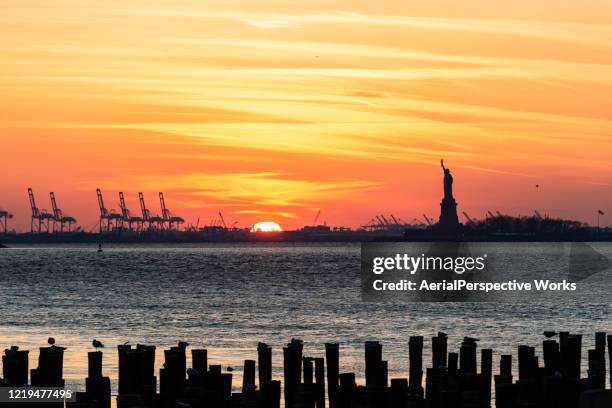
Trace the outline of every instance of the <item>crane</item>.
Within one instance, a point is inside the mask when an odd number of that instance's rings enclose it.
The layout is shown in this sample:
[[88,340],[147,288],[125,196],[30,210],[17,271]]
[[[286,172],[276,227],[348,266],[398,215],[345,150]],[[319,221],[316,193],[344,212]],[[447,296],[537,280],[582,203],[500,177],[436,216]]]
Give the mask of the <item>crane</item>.
[[431,220],[425,215],[427,214],[423,214],[423,216],[426,222],[429,226],[432,226],[433,224]]
[[76,222],[76,218],[66,215],[64,215],[61,209],[57,205],[55,196],[54,192],[50,192],[50,198],[52,206],[53,212],[53,231],[57,233],[57,225],[59,222],[59,231],[63,233],[66,224],[68,228],[68,232],[71,232],[72,226]]
[[119,204],[121,211],[122,223],[128,222],[128,229],[133,232],[134,228],[134,224],[136,226],[136,230],[139,231],[142,229],[143,218],[137,216],[133,216],[130,211],[127,207],[125,201],[124,193],[119,191]]
[[477,223],[469,216],[467,212],[463,211],[463,214],[468,221],[469,224],[474,225]]
[[380,215],[382,219],[383,220],[385,225],[388,226],[391,224],[383,214]]
[[148,229],[150,230],[163,229],[163,219],[157,215],[151,215],[150,210],[146,207],[143,193],[139,191],[139,200],[143,218],[142,216],[143,222],[148,222]]
[[317,224],[317,222],[321,214],[322,209],[319,209],[314,218],[313,222],[313,226],[316,226]]
[[163,216],[162,225],[162,229],[164,222],[168,224],[168,230],[172,230],[174,225],[174,228],[178,230],[180,226],[180,224],[184,223],[184,219],[177,216],[173,216],[166,206],[164,197],[163,192],[159,192],[159,198],[162,211],[162,218]]
[[[40,210],[37,206],[35,200],[34,194],[32,188],[28,188],[28,194],[31,208],[32,212],[31,221],[31,232],[49,232],[49,221],[54,218],[53,214],[48,213],[45,209]],[[34,227],[37,225],[37,228]]]
[[0,208],[0,232],[3,232],[5,235],[8,231],[8,219],[9,219],[13,218],[13,214],[12,214],[7,211]]
[[496,218],[496,217],[491,211],[487,211],[487,213],[488,217],[492,218]]
[[223,216],[220,210],[218,213],[218,214],[220,218],[221,226],[222,224],[223,228],[226,228],[227,230],[227,226]]
[[105,206],[102,193],[99,187],[96,191],[100,212],[99,225],[100,233],[104,232],[108,232],[117,227],[121,221],[121,215],[117,213],[113,210],[108,210]]
[[396,225],[401,225],[400,219],[399,221],[393,214],[390,214],[391,219],[393,220]]

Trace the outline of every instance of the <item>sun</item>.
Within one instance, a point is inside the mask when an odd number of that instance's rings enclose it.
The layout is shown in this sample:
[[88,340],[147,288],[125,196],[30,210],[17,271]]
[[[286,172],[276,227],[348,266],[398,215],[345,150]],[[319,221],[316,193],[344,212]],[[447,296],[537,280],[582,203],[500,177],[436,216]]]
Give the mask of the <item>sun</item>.
[[266,221],[262,222],[259,222],[254,225],[251,230],[251,232],[279,232],[283,231],[283,230],[280,225],[274,222]]

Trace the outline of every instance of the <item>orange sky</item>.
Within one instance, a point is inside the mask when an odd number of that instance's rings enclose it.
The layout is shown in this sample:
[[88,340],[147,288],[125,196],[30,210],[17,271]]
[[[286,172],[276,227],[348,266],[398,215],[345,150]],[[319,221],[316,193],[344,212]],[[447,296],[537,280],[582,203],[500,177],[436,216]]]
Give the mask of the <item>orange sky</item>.
[[[268,219],[290,228],[311,223],[318,209],[329,225],[361,225],[378,213],[392,213],[408,222],[424,213],[437,218],[442,189],[439,159],[443,157],[455,176],[455,195],[461,209],[478,219],[488,210],[514,214],[544,213],[595,222],[597,208],[612,213],[612,3],[607,0],[538,1],[444,0],[421,2],[339,0],[283,1],[121,0],[55,1],[4,0],[0,6],[0,174],[0,206],[17,215],[10,226],[22,230],[30,227],[26,187],[33,186],[40,207],[50,209],[48,191],[54,191],[63,210],[79,219],[79,224],[89,230],[97,220],[96,186],[103,189],[108,207],[117,208],[117,191],[124,191],[133,212],[137,210],[136,194],[143,190],[153,212],[158,212],[157,191],[164,191],[169,208],[192,223],[206,224],[221,210],[229,222],[245,226]],[[602,223],[612,222],[607,214]]]

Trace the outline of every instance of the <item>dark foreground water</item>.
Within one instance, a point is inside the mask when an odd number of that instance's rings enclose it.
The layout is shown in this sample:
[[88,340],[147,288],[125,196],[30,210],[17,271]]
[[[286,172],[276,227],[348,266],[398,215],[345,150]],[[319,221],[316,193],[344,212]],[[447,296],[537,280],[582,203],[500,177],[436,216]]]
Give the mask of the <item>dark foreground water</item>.
[[[541,345],[543,329],[566,330],[586,335],[583,350],[592,348],[594,331],[612,332],[611,305],[608,298],[595,295],[591,303],[551,302],[545,304],[469,303],[362,303],[360,291],[360,246],[356,245],[225,244],[200,246],[106,246],[103,253],[96,253],[97,246],[37,246],[0,250],[0,348],[16,344],[30,351],[30,366],[35,366],[39,347],[45,345],[48,336],[55,337],[59,345],[66,346],[65,376],[72,387],[83,388],[86,371],[86,352],[90,350],[93,337],[106,344],[105,373],[116,383],[116,345],[124,342],[153,344],[158,346],[157,370],[161,364],[163,349],[181,340],[189,341],[192,346],[209,348],[209,362],[236,367],[234,385],[240,382],[242,360],[255,359],[257,341],[273,345],[275,377],[282,376],[282,346],[295,336],[305,341],[305,355],[323,356],[325,342],[340,342],[341,371],[363,373],[363,341],[382,340],[384,358],[389,360],[390,377],[408,376],[407,344],[409,335],[433,336],[440,330],[449,333],[449,350],[458,348],[464,334],[480,337],[479,347],[493,347],[495,366],[501,353],[515,353],[518,342]],[[612,244],[598,244],[597,249],[612,258]],[[428,340],[425,361],[430,362]]]

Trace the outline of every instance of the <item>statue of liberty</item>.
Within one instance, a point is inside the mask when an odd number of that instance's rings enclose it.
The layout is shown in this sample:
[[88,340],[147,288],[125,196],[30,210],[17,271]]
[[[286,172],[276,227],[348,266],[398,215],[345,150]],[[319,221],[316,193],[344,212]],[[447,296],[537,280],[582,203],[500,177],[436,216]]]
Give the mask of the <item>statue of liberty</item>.
[[444,199],[453,199],[452,186],[453,182],[453,178],[451,174],[449,169],[444,166],[443,160],[440,161],[442,168],[444,172],[444,182],[443,180],[444,188]]
[[457,214],[457,204],[453,196],[453,178],[449,169],[444,166],[443,159],[440,163],[444,173],[443,185],[444,187],[444,196],[441,203],[441,211],[438,226],[441,229],[449,231],[454,231],[460,226]]

